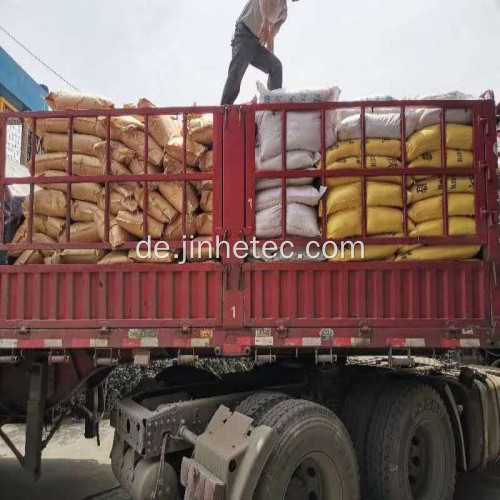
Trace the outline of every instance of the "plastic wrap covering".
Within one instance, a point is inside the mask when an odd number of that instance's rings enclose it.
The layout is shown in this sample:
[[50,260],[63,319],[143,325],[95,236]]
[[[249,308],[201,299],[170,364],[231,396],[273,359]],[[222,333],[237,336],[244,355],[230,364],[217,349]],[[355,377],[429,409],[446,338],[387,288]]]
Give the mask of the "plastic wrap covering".
[[[18,228],[24,220],[23,209],[22,205],[27,196],[29,196],[29,185],[10,185],[6,186],[5,199],[5,206],[3,211],[4,223],[4,241],[8,243],[11,242]],[[14,160],[7,158],[6,169],[6,177],[26,177],[30,175],[28,169]],[[6,252],[0,252],[0,264],[9,264],[9,258]]]

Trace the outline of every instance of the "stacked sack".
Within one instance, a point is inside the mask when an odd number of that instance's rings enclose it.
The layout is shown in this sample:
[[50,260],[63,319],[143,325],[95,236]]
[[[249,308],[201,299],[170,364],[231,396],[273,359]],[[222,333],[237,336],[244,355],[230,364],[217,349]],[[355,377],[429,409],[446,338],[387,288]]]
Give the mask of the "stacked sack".
[[[190,238],[199,235],[194,240],[195,244],[211,239],[213,231],[213,181],[208,181],[186,182],[186,237]],[[188,137],[186,145],[186,173],[213,173],[213,115],[190,115],[188,119]],[[165,174],[182,174],[184,153],[184,142],[181,134],[172,137],[165,147],[165,155],[163,163]],[[159,190],[165,197],[171,201],[180,213],[183,209],[183,183],[178,181],[160,183]],[[182,241],[182,217],[178,217],[166,230],[164,234],[164,239]],[[210,247],[206,246],[198,253],[192,255],[188,252],[187,259],[199,261],[214,257],[207,252]]]
[[[399,237],[403,231],[403,196],[402,177],[398,169],[402,169],[401,156],[401,116],[389,109],[376,109],[365,115],[365,137],[366,169],[396,169],[395,176],[369,177],[366,182],[367,236],[380,237]],[[362,201],[363,185],[361,177],[342,177],[327,177],[328,194],[326,199],[327,221],[327,237],[333,239],[355,238],[362,236]],[[338,141],[327,153],[327,171],[344,169],[362,169],[361,117],[359,112],[343,110],[336,130]],[[364,260],[393,260],[399,246],[394,245],[365,245]],[[359,244],[351,258],[350,250],[343,259],[341,253],[331,257],[331,261],[352,260],[362,260]],[[418,116],[413,112],[406,112],[407,135],[411,134],[416,128]]]
[[[444,235],[443,218],[443,178],[439,176],[416,176],[411,179],[411,195],[408,213],[409,220],[415,226],[410,233],[410,237],[438,237]],[[407,155],[408,168],[442,168],[442,158],[441,110],[436,109],[424,109],[421,113],[417,130],[407,141]],[[475,213],[475,188],[473,176],[447,176],[448,232],[449,236],[474,236],[476,232]],[[473,129],[470,109],[451,109],[446,111],[446,163],[448,168],[473,168]],[[475,257],[480,250],[480,246],[465,246],[416,245],[400,248],[397,260],[457,260]]]
[[[287,204],[287,234],[282,236],[282,208],[281,203],[282,179],[257,179],[255,208],[256,212],[256,238],[298,237],[315,238],[321,236],[317,218],[317,208],[323,192],[313,186],[313,178],[291,178],[286,180],[287,188],[286,200]],[[287,113],[286,164],[287,170],[300,170],[313,169],[320,157],[322,120],[320,111]],[[282,112],[266,111],[257,113],[256,120],[258,129],[256,155],[256,172],[282,171]],[[336,87],[314,90],[281,90],[269,91],[259,82],[258,87],[260,94],[259,102],[268,104],[301,102],[306,103],[337,101],[341,91]],[[328,148],[335,142],[334,126],[335,113],[328,112],[326,118],[325,140]]]
[[[115,251],[126,242],[142,240],[143,234],[144,182],[109,182],[110,200],[109,242]],[[71,184],[71,212],[70,241],[89,243],[107,241],[105,231],[105,216],[106,192],[104,184],[85,182]],[[110,174],[123,176],[145,174],[145,133],[144,116],[112,117],[110,121]],[[148,234],[154,240],[182,240],[183,182],[148,182]],[[106,129],[107,118],[73,118],[73,133],[72,175],[77,176],[102,175],[107,173]],[[150,116],[148,120],[148,174],[182,173],[182,131],[179,121],[169,116]],[[33,242],[66,242],[66,183],[39,184],[34,195]],[[66,175],[68,163],[68,119],[49,118],[37,121],[37,134],[41,139],[43,154],[36,155],[35,166],[36,175],[44,178]],[[128,252],[114,251],[103,259],[105,252],[92,250],[66,250],[62,252],[22,252],[15,264],[34,263],[66,263],[87,263],[156,262],[157,258],[139,259],[134,248]],[[212,234],[211,196],[205,193],[211,190],[211,185],[200,180],[200,192],[190,183],[186,181],[187,236],[204,235]],[[213,141],[213,122],[206,117],[190,117],[188,147],[188,172],[199,172],[201,163],[208,172],[212,167],[207,152]],[[61,93],[50,93],[47,100],[53,110],[103,109],[115,107],[105,98],[82,94]],[[13,243],[27,242],[27,219],[15,235]],[[155,107],[149,100],[141,99],[138,104],[129,107]],[[165,257],[158,262],[174,262],[173,252],[165,252]],[[28,198],[24,205],[26,216],[29,208]],[[205,208],[201,213],[197,212],[201,204]]]
[[[55,243],[65,241],[66,233],[66,184],[49,183],[38,186],[35,190],[33,208],[33,243]],[[34,175],[45,178],[65,176],[68,166],[68,132],[69,120],[64,118],[49,118],[36,121],[36,135],[40,137],[43,154],[36,154]],[[101,162],[96,147],[105,137],[105,130],[97,118],[75,118],[73,125],[73,148],[72,173],[76,176],[90,176],[102,174]],[[100,184],[89,182],[72,184],[70,213],[71,221],[70,231],[71,241],[78,242],[100,242],[99,234],[94,219],[94,213],[99,210],[98,201],[102,188]],[[65,262],[95,263],[103,256],[103,252],[95,251],[67,250],[61,253],[52,251],[26,251],[19,254],[10,254],[18,257],[15,264]],[[114,107],[113,103],[104,98],[85,94],[49,93],[47,101],[53,110],[108,109]],[[28,224],[29,198],[22,204],[26,218],[14,237],[13,243],[22,243],[28,241]],[[133,153],[127,150],[122,153],[129,153],[130,159]]]

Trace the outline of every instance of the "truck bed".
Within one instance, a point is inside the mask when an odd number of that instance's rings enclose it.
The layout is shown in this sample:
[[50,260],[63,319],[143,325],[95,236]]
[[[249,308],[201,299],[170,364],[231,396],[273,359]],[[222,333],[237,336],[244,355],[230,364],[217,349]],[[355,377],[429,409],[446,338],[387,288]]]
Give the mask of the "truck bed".
[[242,331],[236,334],[225,327],[222,314],[224,272],[221,263],[202,263],[185,265],[47,266],[5,267],[0,276],[0,289],[3,299],[0,308],[0,346],[7,348],[61,347],[65,348],[112,347],[208,347],[229,350],[236,343],[238,352],[248,346],[303,347],[355,347],[374,348],[393,347],[437,348],[486,346],[491,317],[487,265],[479,260],[462,262],[386,263],[248,264],[244,265],[244,311]]
[[[248,355],[253,349],[312,352],[319,349],[370,351],[390,348],[437,349],[487,347],[498,341],[497,320],[500,305],[496,277],[498,249],[496,159],[492,148],[496,140],[493,101],[453,102],[452,107],[469,106],[474,109],[476,202],[477,233],[468,243],[482,244],[481,260],[446,262],[254,263],[231,256],[216,262],[177,264],[63,265],[1,266],[0,271],[0,349],[133,348],[137,347],[195,351],[207,354]],[[255,235],[253,203],[256,177],[281,178],[302,175],[294,172],[255,173],[255,114],[260,110],[277,108],[278,112],[308,109],[333,109],[347,103],[329,103],[325,105],[256,105],[215,111],[214,172],[214,234],[233,243]],[[198,112],[204,110],[156,108],[148,110],[148,114]],[[402,238],[384,238],[382,243],[411,244],[416,242],[407,236]],[[164,180],[163,173],[128,178],[155,181]],[[95,113],[111,116],[127,114],[128,110],[100,110]],[[448,103],[430,101],[410,104],[447,108]],[[57,116],[93,115],[88,112],[53,112]],[[371,172],[362,169],[344,175],[359,175],[366,181]],[[381,245],[381,239],[366,237],[366,226],[361,241]],[[59,243],[46,248],[78,248],[74,243]],[[382,106],[380,102],[346,104],[359,107]],[[184,173],[173,177],[182,182],[197,178]],[[438,244],[453,244],[453,238],[434,238]],[[110,248],[106,243],[88,244],[84,248]],[[327,172],[319,170],[310,175],[325,180]],[[46,115],[13,113],[13,118]],[[42,247],[30,243],[19,245],[18,249]],[[404,102],[393,102],[384,106],[410,106]],[[14,246],[3,243],[0,250],[12,250]],[[28,184],[38,182],[32,177],[21,181]],[[378,175],[388,175],[394,171],[379,170]],[[101,182],[111,182],[109,176],[102,176]],[[402,176],[413,175],[404,167]],[[9,115],[3,117],[3,131]]]

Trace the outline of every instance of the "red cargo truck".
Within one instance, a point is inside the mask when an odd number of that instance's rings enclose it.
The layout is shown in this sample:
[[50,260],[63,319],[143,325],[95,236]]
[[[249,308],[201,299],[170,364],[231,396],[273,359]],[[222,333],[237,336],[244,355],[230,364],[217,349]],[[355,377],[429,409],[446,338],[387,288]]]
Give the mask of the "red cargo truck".
[[[326,162],[325,126],[327,113],[342,108],[360,108],[363,145],[365,137],[365,113],[380,106],[400,109],[402,152],[406,144],[405,113],[409,108],[441,108],[442,142],[445,147],[445,109],[468,108],[472,112],[474,135],[474,168],[448,169],[444,152],[442,168],[409,169],[403,153],[403,187],[412,175],[442,175],[444,236],[412,239],[406,221],[402,237],[377,238],[367,235],[366,200],[363,204],[363,242],[370,244],[481,245],[480,257],[476,260],[427,262],[257,262],[239,258],[232,250],[218,261],[182,264],[57,265],[1,266],[0,271],[0,424],[26,422],[26,450],[21,454],[0,427],[0,434],[29,474],[40,476],[42,451],[62,421],[55,410],[79,391],[87,395],[78,412],[85,418],[85,437],[96,437],[104,402],[104,382],[117,365],[128,362],[143,366],[156,359],[174,359],[174,365],[163,372],[152,387],[120,402],[112,420],[116,431],[111,463],[118,480],[133,498],[260,498],[356,499],[362,497],[382,499],[451,499],[456,471],[477,469],[500,456],[500,371],[491,366],[500,354],[498,263],[499,249],[495,104],[491,94],[477,101],[412,101],[245,105],[240,107],[164,108],[133,110],[144,117],[146,133],[152,116],[177,114],[182,118],[185,139],[189,113],[212,113],[214,120],[213,173],[190,173],[186,166],[186,150],[181,174],[137,174],[132,180],[147,183],[169,180],[183,182],[185,207],[187,181],[212,181],[214,197],[214,237],[233,245],[255,237],[255,181],[260,178],[281,179],[282,213],[286,214],[286,180],[310,176],[323,185],[334,176],[360,176],[364,195],[369,177],[395,174],[395,169],[287,170],[285,153],[281,172],[255,171],[256,113],[267,109],[282,114],[282,152],[286,151],[286,113],[315,110],[321,112],[323,166]],[[130,109],[51,112],[50,117],[69,118],[69,171],[56,178],[35,178],[36,122],[48,113],[5,113],[0,115],[0,200],[9,184],[29,184],[27,218],[32,219],[35,184],[67,183],[67,222],[70,218],[70,185],[95,181],[106,185],[106,235],[109,231],[110,183],[131,181],[131,177],[110,174],[110,118],[130,114]],[[76,117],[104,117],[107,124],[107,166],[105,174],[92,177],[72,176],[72,123]],[[447,176],[474,176],[476,235],[466,237],[448,235]],[[31,177],[11,179],[5,176],[5,147],[9,124],[32,120]],[[196,368],[199,357],[246,357],[255,360],[255,369],[218,379]],[[67,224],[66,241],[49,244],[0,242],[0,250],[111,249],[110,243],[71,243]],[[450,367],[437,363],[430,367],[416,357],[435,357],[452,351],[460,362]],[[144,189],[144,237],[147,233],[148,189]],[[326,235],[326,211],[323,205],[322,234]],[[282,241],[286,240],[286,215],[282,219]],[[146,139],[143,163],[148,164],[148,144]],[[465,366],[472,355],[477,364]],[[186,209],[182,229],[186,235]],[[290,239],[298,246],[305,240]],[[367,154],[362,146],[362,165]],[[52,430],[45,437],[44,425]],[[183,246],[178,240],[170,248]]]

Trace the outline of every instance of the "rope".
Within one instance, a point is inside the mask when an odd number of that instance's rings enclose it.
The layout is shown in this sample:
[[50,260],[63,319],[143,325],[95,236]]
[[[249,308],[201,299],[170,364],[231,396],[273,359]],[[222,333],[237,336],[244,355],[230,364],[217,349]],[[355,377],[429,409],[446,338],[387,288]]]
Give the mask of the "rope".
[[68,81],[60,74],[49,65],[46,63],[35,54],[26,46],[7,31],[4,27],[0,26],[0,30],[2,31],[10,38],[22,48],[47,69],[54,74],[60,79],[75,90],[79,92],[79,89]]
[[92,500],[97,499],[103,495],[107,494],[120,489],[120,487],[118,486],[93,494],[88,496],[81,500]]
[[170,438],[170,434],[168,432],[164,434],[163,439],[161,451],[160,461],[160,465],[158,469],[158,472],[154,491],[151,500],[161,500],[158,498],[158,494],[160,486],[163,486],[163,477],[165,458],[166,449],[168,442]]

